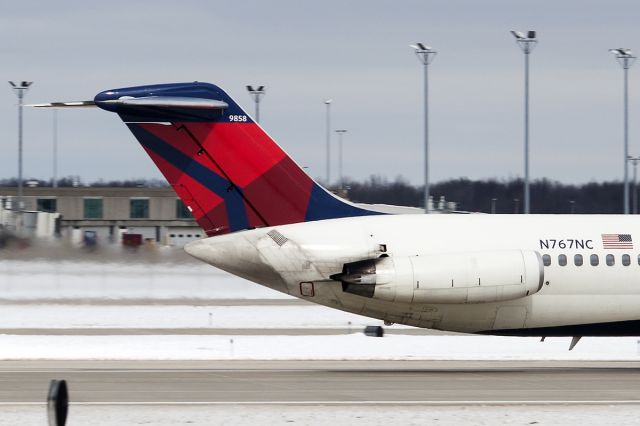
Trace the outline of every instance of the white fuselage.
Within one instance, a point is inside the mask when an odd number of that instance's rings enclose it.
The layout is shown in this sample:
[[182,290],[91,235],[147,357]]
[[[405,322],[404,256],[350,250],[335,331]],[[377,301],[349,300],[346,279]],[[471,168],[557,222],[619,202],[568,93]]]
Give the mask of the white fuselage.
[[[625,248],[605,248],[602,234],[622,234],[640,238],[640,222],[633,216],[607,215],[452,215],[389,215],[336,219],[257,229],[195,241],[185,248],[190,254],[221,269],[294,296],[327,306],[395,323],[460,332],[501,332],[512,330],[533,330],[523,334],[562,335],[562,331],[552,331],[547,328],[640,320],[640,251],[631,243]],[[342,283],[329,277],[342,272],[344,264],[386,256],[397,260],[396,265],[401,265],[404,260],[445,255],[443,259],[469,258],[472,266],[476,259],[466,253],[511,253],[515,250],[530,253],[545,261],[540,277],[541,286],[526,295],[508,300],[487,302],[470,298],[464,303],[441,303],[447,298],[413,297],[421,290],[416,288],[406,297],[385,300],[344,292]],[[591,255],[598,255],[598,266],[591,265]],[[566,255],[567,263],[562,267],[558,258]],[[607,265],[607,255],[613,255],[613,265]],[[582,255],[582,264],[578,266],[576,260],[576,255]],[[471,268],[466,263],[459,268]],[[462,274],[458,269],[450,274]],[[618,334],[613,328],[608,334]],[[441,267],[456,269],[455,265]]]

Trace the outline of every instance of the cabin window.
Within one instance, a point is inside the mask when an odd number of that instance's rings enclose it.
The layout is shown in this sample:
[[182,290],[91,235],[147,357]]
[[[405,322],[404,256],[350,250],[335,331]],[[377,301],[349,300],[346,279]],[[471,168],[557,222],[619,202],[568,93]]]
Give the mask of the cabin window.
[[625,266],[629,266],[631,262],[630,260],[630,256],[627,254],[623,254],[621,258],[622,265]]
[[592,254],[590,257],[590,264],[593,266],[598,266],[599,262],[599,258],[597,254]]
[[567,264],[567,259],[566,255],[562,254],[561,253],[558,257],[558,262],[560,266],[566,266]]
[[550,255],[546,254],[542,256],[542,258],[544,266],[550,266],[551,262],[551,258]]
[[576,254],[574,257],[574,262],[575,266],[582,266],[583,264],[583,256],[580,254]]
[[606,255],[606,264],[609,266],[614,266],[615,264],[615,258],[613,254],[610,254]]

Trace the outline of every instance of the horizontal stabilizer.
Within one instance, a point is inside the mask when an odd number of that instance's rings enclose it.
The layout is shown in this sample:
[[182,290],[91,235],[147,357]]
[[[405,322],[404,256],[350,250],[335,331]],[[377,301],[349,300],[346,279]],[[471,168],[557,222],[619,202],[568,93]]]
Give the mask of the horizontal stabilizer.
[[134,97],[128,97],[124,96],[117,99],[113,99],[98,101],[99,104],[112,104],[128,106],[153,107],[182,108],[211,109],[224,109],[228,107],[227,103],[222,101],[202,98],[166,96]]
[[101,104],[120,105],[130,107],[154,107],[169,108],[200,109],[210,109],[215,110],[228,108],[228,104],[222,101],[203,98],[163,96],[134,97],[124,96],[117,99],[112,99],[97,101],[86,101],[56,102],[26,105],[32,107],[64,108],[95,107]]
[[89,101],[81,101],[61,102],[57,102],[34,104],[24,105],[29,107],[46,108],[78,108],[95,107],[97,106],[93,100]]

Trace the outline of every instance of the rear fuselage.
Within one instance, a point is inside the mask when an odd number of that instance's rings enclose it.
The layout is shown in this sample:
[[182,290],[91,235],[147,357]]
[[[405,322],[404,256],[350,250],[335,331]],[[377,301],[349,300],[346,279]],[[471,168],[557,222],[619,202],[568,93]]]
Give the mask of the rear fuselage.
[[[640,319],[640,259],[632,241],[615,244],[603,242],[610,235],[635,236],[640,227],[634,217],[606,215],[403,215],[344,218],[257,229],[198,241],[186,247],[189,253],[213,265],[261,284],[316,303],[396,323],[460,332],[533,335],[637,335],[635,320]],[[378,283],[377,294],[354,294],[336,278],[348,263],[382,257],[395,259],[394,277]],[[523,266],[520,281],[529,288],[520,297],[507,295],[501,282],[500,261],[510,262],[515,252],[529,258],[529,266]],[[490,296],[475,297],[467,290],[462,298],[452,293],[466,279],[465,286],[478,282],[473,294],[495,287]],[[429,258],[438,274],[405,266]],[[487,256],[493,256],[489,272],[481,267]],[[424,283],[420,286],[419,277],[429,277],[437,283]],[[532,252],[540,259],[540,273],[535,267]],[[436,286],[435,291],[425,292],[425,285]],[[461,259],[460,265],[452,264],[452,260]],[[513,262],[504,268],[514,270]]]

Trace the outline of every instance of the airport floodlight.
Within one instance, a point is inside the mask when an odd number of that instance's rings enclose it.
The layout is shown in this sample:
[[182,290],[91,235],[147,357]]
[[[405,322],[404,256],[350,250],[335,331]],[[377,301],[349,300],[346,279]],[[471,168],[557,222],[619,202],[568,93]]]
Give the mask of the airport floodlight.
[[538,41],[536,37],[536,31],[530,30],[525,33],[512,30],[511,32],[520,48],[524,54],[525,67],[524,72],[524,147],[524,202],[524,214],[530,214],[530,193],[529,160],[529,72],[529,57]]
[[255,88],[251,85],[247,85],[246,87],[248,92],[249,92],[252,94],[263,94],[265,91],[265,86],[263,85],[255,87]]
[[413,48],[416,55],[423,65],[424,79],[424,162],[424,199],[425,213],[429,214],[429,199],[430,195],[429,180],[429,145],[428,96],[428,71],[429,65],[438,53],[433,48],[422,43],[415,43],[415,44],[408,45]]
[[9,83],[12,87],[15,92],[16,90],[16,93],[20,93],[25,91],[29,89],[29,88],[33,83],[34,82],[22,81],[18,83],[11,81],[9,81]]
[[614,49],[609,49],[610,52],[615,55],[626,56],[632,56],[632,52],[630,49],[626,48],[616,48]]
[[627,69],[632,66],[636,59],[631,50],[627,48],[618,48],[614,49],[609,49],[609,52],[613,54],[623,69]]
[[326,105],[326,118],[325,116],[326,124],[326,179],[326,186],[329,187],[331,180],[330,156],[331,152],[331,113],[330,108],[333,101],[332,97],[324,100],[324,104]]
[[433,59],[437,54],[437,53],[433,48],[422,43],[417,43],[413,44],[408,45],[414,49],[415,53],[424,65],[428,65]]
[[265,93],[265,86],[263,85],[258,86],[255,88],[251,85],[247,85],[246,88],[250,95],[253,99],[255,104],[255,115],[256,121],[258,124],[260,120],[259,113],[259,106],[261,98]]
[[341,190],[344,186],[343,171],[343,137],[347,130],[345,129],[338,129],[334,131],[338,134],[339,139],[338,140],[339,144],[338,145],[338,154],[339,184]]
[[511,34],[515,37],[516,41],[525,54],[529,54],[533,50],[536,45],[538,41],[536,37],[536,31],[530,30],[525,33],[524,32],[511,30]]
[[617,48],[613,49],[609,49],[609,52],[615,55],[616,59],[623,69],[623,90],[624,124],[624,134],[623,138],[624,148],[624,173],[623,171],[624,179],[624,199],[623,204],[624,214],[629,214],[629,190],[628,167],[628,160],[629,156],[628,149],[628,69],[632,66],[636,59],[631,50],[627,48]]
[[434,50],[429,46],[427,46],[422,43],[418,43],[414,44],[408,45],[418,51],[429,51]]
[[17,210],[21,211],[24,208],[23,203],[23,100],[24,96],[33,82],[25,81],[18,83],[9,80],[9,83],[18,98],[18,183],[17,206]]

